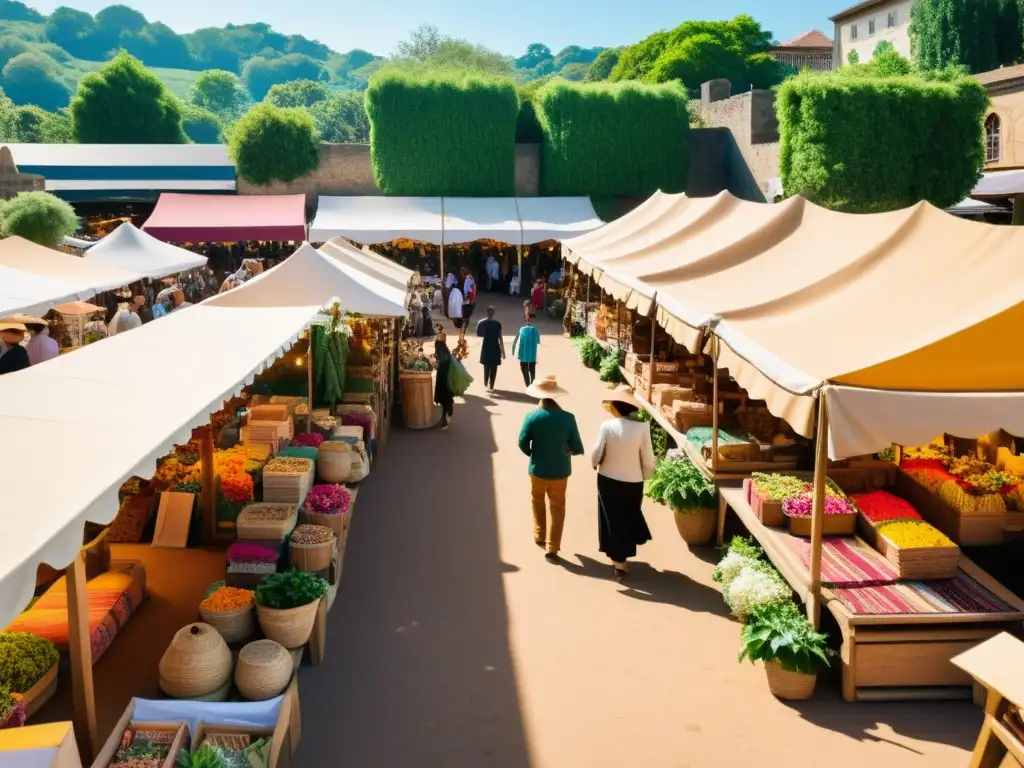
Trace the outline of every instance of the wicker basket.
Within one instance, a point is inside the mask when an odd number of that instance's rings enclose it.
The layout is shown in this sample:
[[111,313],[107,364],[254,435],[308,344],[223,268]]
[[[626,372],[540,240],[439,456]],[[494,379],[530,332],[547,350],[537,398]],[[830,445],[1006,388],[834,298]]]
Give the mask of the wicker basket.
[[273,609],[257,604],[256,609],[261,628],[266,637],[279,643],[287,649],[297,648],[308,642],[315,622],[319,601],[315,601],[306,605],[290,609]]
[[310,511],[303,507],[300,511],[300,517],[303,523],[326,526],[331,528],[334,533],[336,541],[342,536],[347,525],[346,521],[348,517],[348,513],[338,514],[328,514]]
[[290,565],[300,571],[318,572],[329,569],[337,540],[337,533],[329,541],[316,544],[298,544],[290,541],[289,547]]
[[26,717],[30,717],[34,714],[53,696],[57,689],[58,671],[59,663],[55,663],[32,687],[22,695]]
[[712,507],[698,507],[673,509],[673,515],[677,529],[681,537],[689,546],[703,546],[709,544],[714,534],[717,521],[717,510]]
[[247,644],[239,654],[234,676],[235,683],[242,696],[249,700],[260,701],[271,699],[281,694],[288,685],[293,675],[293,664],[291,654],[280,644],[271,640],[260,640]]
[[[181,697],[174,697],[178,699],[188,701],[215,702],[223,702],[227,701],[231,692],[233,681],[229,675],[227,682],[219,688],[207,694],[199,696]],[[159,685],[161,690],[165,690],[165,682],[163,678],[159,678]]]
[[[855,511],[849,514],[837,515],[823,515],[823,523],[822,536],[849,536],[855,533],[858,515]],[[790,533],[795,536],[811,537],[812,521],[812,516],[798,517],[792,516],[788,518]]]
[[205,623],[193,623],[178,630],[159,663],[159,673],[162,690],[171,698],[191,698],[208,695],[220,688],[231,679],[232,661],[231,654],[223,638],[215,628]]
[[216,629],[227,643],[236,643],[244,641],[251,637],[255,631],[256,621],[252,603],[244,607],[233,611],[218,612],[201,609],[199,611],[202,621]]
[[348,482],[352,474],[352,467],[353,459],[356,455],[349,444],[343,441],[330,441],[323,444],[317,457],[317,476],[321,482],[338,484]]
[[813,695],[816,683],[817,675],[792,672],[784,670],[778,661],[769,661],[764,665],[770,691],[776,698],[793,701],[801,701],[810,699]]

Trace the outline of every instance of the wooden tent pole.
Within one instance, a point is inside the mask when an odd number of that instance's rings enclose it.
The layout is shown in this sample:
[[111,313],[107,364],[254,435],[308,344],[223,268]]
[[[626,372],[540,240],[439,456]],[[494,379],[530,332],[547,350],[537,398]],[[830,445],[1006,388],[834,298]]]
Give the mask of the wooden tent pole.
[[651,334],[650,357],[650,365],[647,386],[645,396],[648,404],[653,403],[653,388],[656,369],[655,354],[655,348],[657,324],[654,318],[651,318]]
[[820,391],[818,397],[818,410],[814,475],[810,560],[810,593],[807,598],[807,609],[808,617],[816,630],[820,627],[821,600],[821,576],[822,542],[825,494],[828,459],[828,416],[826,399],[824,391]]
[[589,327],[589,305],[591,297],[591,278],[588,274],[587,279],[587,286],[586,301],[583,316],[583,336],[587,335]]
[[308,397],[306,421],[305,430],[307,433],[311,432],[311,423],[315,397],[314,386],[314,330],[311,325],[308,330],[308,349],[306,357]]
[[199,428],[200,440],[200,451],[201,483],[200,504],[201,516],[203,523],[203,535],[207,544],[215,542],[217,532],[216,507],[216,476],[214,460],[214,449],[212,427],[208,425]]
[[67,595],[70,664],[72,673],[73,707],[72,715],[77,742],[85,764],[89,764],[93,761],[98,744],[98,730],[94,686],[85,564],[83,554],[77,553],[75,559],[65,570]]
[[[519,295],[523,295],[525,286],[524,283],[523,267],[522,244],[517,245],[517,249],[518,274],[520,282],[520,288]],[[529,288],[525,291],[527,296],[530,294]]]
[[712,403],[712,471],[717,474],[719,461],[719,377],[718,372],[719,350],[719,342],[716,335],[711,335],[711,347],[713,364]]

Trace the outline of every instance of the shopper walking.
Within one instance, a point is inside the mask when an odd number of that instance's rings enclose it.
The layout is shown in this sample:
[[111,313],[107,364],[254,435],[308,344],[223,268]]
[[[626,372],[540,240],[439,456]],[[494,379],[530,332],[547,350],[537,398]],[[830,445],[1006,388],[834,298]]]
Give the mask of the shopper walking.
[[489,391],[494,391],[497,370],[505,356],[501,323],[495,319],[495,309],[492,305],[486,309],[486,317],[477,324],[477,336],[483,339],[481,346],[480,361],[484,369],[484,383]]
[[435,342],[436,375],[434,395],[434,402],[441,407],[441,417],[438,425],[442,430],[447,428],[453,415],[454,401],[454,395],[449,382],[449,373],[452,361],[452,356],[446,342],[446,336],[438,325],[438,332]]
[[468,326],[475,309],[477,297],[477,287],[476,282],[471,273],[467,267],[463,267],[462,270],[463,283],[462,281],[463,304],[462,315],[464,323]]
[[40,319],[40,323],[25,323],[26,327],[33,334],[25,346],[31,365],[35,365],[59,357],[59,346],[56,341],[49,336],[49,323]]
[[611,559],[616,578],[621,581],[627,576],[627,559],[636,556],[637,546],[651,540],[651,534],[642,512],[644,481],[653,474],[655,460],[648,423],[639,421],[634,417],[640,408],[631,388],[623,384],[602,402],[613,418],[606,421],[600,426],[596,445],[592,454],[592,464],[597,471],[598,521],[599,549]]
[[513,342],[512,353],[518,358],[525,385],[529,387],[534,382],[536,375],[537,353],[540,340],[539,332],[533,325],[532,316],[527,315],[526,324],[521,327]]
[[[535,543],[546,550],[545,557],[551,562],[557,561],[564,525],[567,482],[571,474],[571,457],[584,452],[575,417],[560,407],[555,400],[569,393],[558,385],[555,376],[549,376],[530,386],[526,392],[540,401],[540,406],[526,416],[518,440],[520,450],[530,458],[529,467]],[[547,503],[550,503],[550,526],[548,522]]]
[[460,330],[460,336],[465,334],[462,333],[463,325],[463,296],[457,284],[449,288],[447,312],[449,318],[453,321],[455,328]]

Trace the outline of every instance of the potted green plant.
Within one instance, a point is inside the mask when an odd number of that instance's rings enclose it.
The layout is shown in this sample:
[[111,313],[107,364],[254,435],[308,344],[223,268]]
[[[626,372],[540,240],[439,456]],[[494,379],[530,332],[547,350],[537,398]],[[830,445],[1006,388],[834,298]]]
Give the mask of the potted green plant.
[[293,570],[269,575],[258,584],[255,591],[257,617],[266,639],[274,640],[289,650],[303,645],[309,640],[315,620],[319,602],[328,589],[328,582],[308,572]]
[[677,529],[685,542],[690,545],[701,546],[709,543],[714,533],[717,518],[716,489],[693,463],[686,459],[666,459],[657,461],[653,475],[645,484],[645,492],[648,497],[673,509]]
[[829,666],[829,658],[832,652],[827,646],[827,636],[815,630],[801,610],[793,603],[789,601],[753,608],[742,631],[742,649],[738,660],[763,661],[770,690],[778,698],[786,700],[807,700],[813,695],[818,673]]
[[27,715],[31,717],[56,691],[59,654],[55,646],[49,641],[27,632],[0,632],[0,685],[13,693],[21,694]]

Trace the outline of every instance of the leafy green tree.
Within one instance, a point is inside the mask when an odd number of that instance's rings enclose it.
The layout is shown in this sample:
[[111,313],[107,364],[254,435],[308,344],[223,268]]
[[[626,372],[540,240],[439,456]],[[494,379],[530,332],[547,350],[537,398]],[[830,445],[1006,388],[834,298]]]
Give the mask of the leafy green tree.
[[1024,58],[1024,16],[1024,0],[998,0],[999,4],[998,12],[999,16],[996,26],[996,57],[1000,65],[1017,64]]
[[165,24],[158,22],[146,24],[143,30],[137,33],[129,32],[122,32],[119,39],[120,46],[149,66],[158,67],[190,69],[194,68],[194,59],[185,39]]
[[677,80],[690,90],[698,89],[702,83],[715,77],[720,77],[735,82],[742,77],[743,61],[727,45],[725,41],[709,33],[702,33],[685,38],[676,45],[668,48],[659,56],[643,80],[653,83],[667,82]]
[[70,91],[60,79],[56,62],[42,54],[30,52],[21,54],[10,60],[4,67],[2,73],[2,83],[4,90],[14,103],[20,105],[34,104],[46,110],[51,111],[68,106]]
[[584,63],[569,63],[559,71],[558,76],[568,81],[575,82],[584,81],[589,67]]
[[591,82],[603,81],[608,79],[619,60],[620,53],[619,49],[608,48],[601,51],[588,68],[587,73],[584,79]]
[[183,129],[190,142],[198,144],[216,144],[221,143],[223,138],[221,121],[216,114],[193,104],[183,103],[181,107]]
[[0,0],[0,20],[15,21],[41,22],[45,19],[39,12],[16,0]]
[[460,40],[446,40],[427,61],[428,65],[446,68],[484,72],[499,75],[510,75],[513,69],[512,60],[508,57],[480,46]]
[[19,236],[41,245],[50,246],[56,245],[64,238],[74,233],[78,229],[79,220],[70,204],[48,193],[47,192],[20,192],[15,198],[6,202],[0,210],[0,231],[9,236]]
[[325,100],[328,95],[327,87],[319,82],[311,80],[297,80],[286,83],[280,83],[271,87],[267,94],[265,101],[279,107],[310,107],[317,103]]
[[207,70],[199,75],[192,85],[190,99],[192,104],[221,116],[238,115],[249,99],[238,77],[233,73],[223,70]]
[[583,48],[579,46],[571,45],[561,50],[554,58],[554,65],[556,70],[560,71],[570,64],[581,64],[588,65],[592,63],[600,53],[602,49],[598,48]]
[[860,58],[859,54],[857,50],[851,50],[847,57],[847,61],[848,65],[853,66],[857,66],[860,62]]
[[514,64],[516,69],[533,69],[543,62],[554,59],[551,49],[546,45],[539,43],[533,43],[528,46],[524,55],[516,58]]
[[900,55],[895,49],[891,48],[875,54],[867,66],[875,76],[884,78],[910,75],[912,71],[911,63]]
[[82,58],[91,58],[95,50],[91,40],[96,28],[95,20],[90,14],[61,5],[46,20],[43,31],[47,40],[65,49],[73,55]]
[[31,51],[32,49],[30,45],[20,38],[10,35],[0,37],[0,67],[4,66],[11,60],[17,56]]
[[63,109],[55,113],[48,112],[34,105],[19,107],[13,107],[6,113],[0,106],[0,122],[3,126],[1,132],[0,140],[14,142],[55,144],[62,143],[72,143],[70,117],[67,110]]
[[1002,9],[1000,0],[916,0],[911,11],[910,33],[915,60],[922,68],[937,69],[952,64],[962,64],[973,74],[994,69],[1000,64],[996,39]]
[[399,42],[396,47],[398,57],[422,62],[426,62],[439,51],[442,44],[450,40],[450,38],[442,34],[436,26],[425,24],[413,30],[408,39]]
[[271,60],[264,57],[257,57],[249,60],[244,66],[242,80],[254,100],[261,101],[265,98],[271,87],[277,84],[306,79],[319,81],[327,74],[319,62],[309,57],[296,54],[287,54],[277,59]]
[[320,141],[331,143],[369,143],[370,126],[366,112],[363,94],[355,92],[344,92],[330,95],[327,99],[312,105],[309,110],[315,120]]
[[308,39],[301,35],[293,35],[287,40],[285,53],[294,53],[308,56],[311,58],[325,61],[334,53],[329,47],[317,41]]
[[551,78],[541,78],[516,87],[519,100],[519,109],[517,117],[515,143],[541,143],[544,139],[542,130],[536,112],[535,97],[538,92]]
[[255,106],[235,124],[230,135],[229,148],[240,176],[250,183],[265,186],[277,181],[287,182],[292,181],[314,170],[319,165],[319,147],[316,138],[316,124],[308,111],[300,109],[283,109],[264,102]]
[[123,51],[100,70],[84,77],[70,106],[75,138],[80,143],[185,143],[187,139],[183,130],[180,104],[156,76],[146,70],[138,60]]

